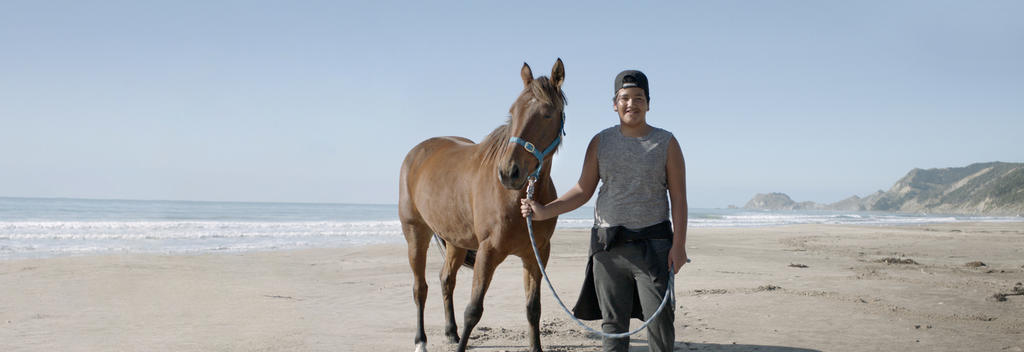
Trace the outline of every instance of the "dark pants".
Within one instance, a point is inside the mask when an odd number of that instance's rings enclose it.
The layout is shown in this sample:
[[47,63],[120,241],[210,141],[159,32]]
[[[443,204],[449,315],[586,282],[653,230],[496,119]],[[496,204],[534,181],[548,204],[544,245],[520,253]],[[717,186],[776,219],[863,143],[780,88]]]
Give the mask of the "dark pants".
[[[672,242],[668,240],[653,240],[651,247],[641,242],[624,243],[605,251],[599,251],[593,255],[593,270],[595,287],[602,316],[602,331],[608,333],[620,333],[629,331],[629,320],[632,309],[634,290],[639,296],[644,316],[648,318],[657,310],[664,297],[668,280],[668,270],[660,270],[662,277],[658,278],[648,269],[649,265],[644,255],[656,255],[662,265],[667,266],[667,256]],[[672,351],[674,342],[674,307],[668,306],[648,325],[647,336],[651,351]],[[604,351],[625,352],[629,350],[629,337],[619,339],[602,339]],[[654,249],[655,253],[647,253],[646,247]]]

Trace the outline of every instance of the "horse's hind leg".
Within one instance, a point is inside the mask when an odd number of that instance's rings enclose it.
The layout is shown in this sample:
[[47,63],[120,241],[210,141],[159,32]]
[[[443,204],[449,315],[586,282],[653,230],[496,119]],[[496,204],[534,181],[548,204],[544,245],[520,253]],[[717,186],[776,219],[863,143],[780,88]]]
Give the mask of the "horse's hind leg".
[[471,332],[480,320],[483,312],[484,297],[492,279],[494,271],[498,265],[504,260],[507,254],[487,247],[483,242],[477,252],[476,262],[474,266],[473,286],[469,304],[467,306],[464,315],[464,325],[461,340],[456,350],[458,352],[464,352],[470,339]]
[[414,277],[413,294],[417,309],[417,333],[414,341],[417,352],[426,351],[426,345],[427,339],[424,328],[424,306],[426,301],[428,288],[425,278],[425,270],[427,254],[430,242],[431,229],[424,224],[411,222],[403,222],[402,228],[406,238],[408,246],[408,258]]
[[440,274],[440,279],[442,286],[442,293],[446,324],[445,331],[445,335],[448,339],[449,343],[459,343],[459,338],[454,313],[453,299],[452,298],[458,272],[466,257],[467,250],[455,246],[450,242],[446,242],[446,254],[445,263]]
[[[535,352],[542,351],[540,339],[541,293],[540,295],[543,277],[535,257],[531,249],[528,255],[522,257],[524,273],[523,272],[524,286],[527,300],[526,309],[527,317],[530,328],[529,333],[530,351]],[[550,251],[550,245],[546,244],[538,249],[539,254],[544,265],[547,264]]]

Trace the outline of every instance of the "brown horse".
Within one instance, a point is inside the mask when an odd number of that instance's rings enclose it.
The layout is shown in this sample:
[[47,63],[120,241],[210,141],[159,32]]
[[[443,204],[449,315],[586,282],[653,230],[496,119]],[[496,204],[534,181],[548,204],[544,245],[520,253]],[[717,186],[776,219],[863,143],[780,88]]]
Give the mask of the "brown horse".
[[[541,313],[540,287],[542,278],[527,232],[526,223],[521,215],[519,199],[525,197],[525,186],[529,175],[540,168],[534,199],[547,203],[557,198],[550,176],[551,164],[550,152],[540,161],[530,148],[557,149],[564,120],[565,97],[560,88],[564,80],[563,62],[558,58],[549,77],[534,78],[530,67],[524,63],[520,73],[525,87],[511,108],[509,121],[492,132],[478,145],[463,137],[435,137],[420,143],[409,152],[401,167],[399,190],[399,216],[408,247],[408,256],[415,280],[413,291],[418,316],[415,342],[417,351],[425,351],[427,338],[424,330],[423,315],[428,288],[425,278],[426,257],[432,234],[438,234],[446,243],[445,263],[440,274],[446,323],[445,333],[450,343],[459,343],[457,351],[465,351],[471,331],[482,317],[484,298],[496,267],[510,254],[520,257],[523,263],[527,318],[530,326],[530,346],[532,351],[541,351],[539,325]],[[471,297],[464,314],[464,328],[460,339],[455,322],[452,295],[458,270],[465,260],[467,250],[476,250]],[[541,260],[546,264],[550,249],[549,241],[556,224],[556,219],[534,222],[534,231]]]

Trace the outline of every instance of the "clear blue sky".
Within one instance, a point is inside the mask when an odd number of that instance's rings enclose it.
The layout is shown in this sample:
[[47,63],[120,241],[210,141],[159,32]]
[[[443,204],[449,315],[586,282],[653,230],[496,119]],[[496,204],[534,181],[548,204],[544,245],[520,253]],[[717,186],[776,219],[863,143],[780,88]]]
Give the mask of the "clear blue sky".
[[828,202],[887,188],[912,168],[956,167],[984,161],[1024,162],[1024,1],[682,1],[648,5],[625,2],[574,4],[559,2],[462,2],[431,4],[417,2],[155,1],[4,1],[0,3],[0,196],[196,200],[397,203],[397,174],[404,154],[420,140],[439,135],[457,135],[479,140],[506,119],[508,108],[522,87],[518,72],[523,62],[545,76],[558,56],[566,62],[567,138],[555,160],[554,177],[560,191],[568,189],[578,177],[585,145],[595,133],[618,122],[611,105],[612,79],[623,68],[641,69],[650,76],[652,101],[647,121],[674,133],[682,145],[687,165],[689,198],[691,207],[742,205],[757,192],[785,192],[797,200]]

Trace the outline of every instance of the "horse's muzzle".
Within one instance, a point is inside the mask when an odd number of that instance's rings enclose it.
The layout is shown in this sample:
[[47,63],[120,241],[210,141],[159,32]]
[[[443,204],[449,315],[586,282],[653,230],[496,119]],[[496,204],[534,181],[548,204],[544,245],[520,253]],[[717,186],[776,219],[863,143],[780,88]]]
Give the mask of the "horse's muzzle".
[[527,175],[523,168],[519,166],[517,162],[509,162],[505,167],[499,168],[498,173],[500,183],[506,188],[512,190],[518,190],[523,188],[527,180]]

